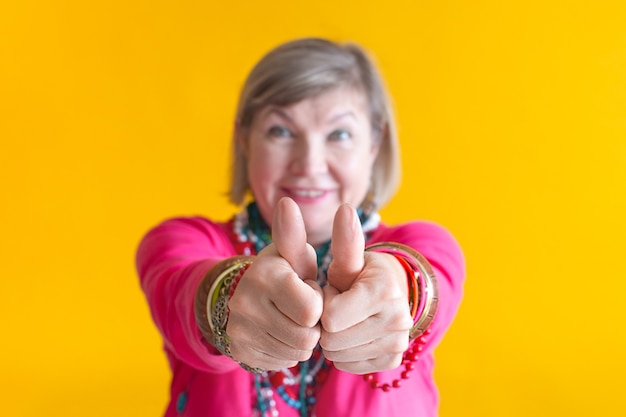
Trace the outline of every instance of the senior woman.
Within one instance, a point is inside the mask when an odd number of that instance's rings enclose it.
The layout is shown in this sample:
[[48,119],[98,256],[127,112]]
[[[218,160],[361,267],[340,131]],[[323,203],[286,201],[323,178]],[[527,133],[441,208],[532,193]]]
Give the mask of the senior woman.
[[392,196],[398,181],[398,145],[390,108],[379,73],[360,47],[317,39],[301,39],[284,44],[269,52],[251,71],[240,96],[233,142],[234,156],[230,199],[245,208],[229,222],[217,222],[201,217],[169,219],[151,230],[140,243],[136,266],[155,322],[163,338],[165,351],[173,374],[167,416],[414,416],[431,417],[437,415],[438,395],[433,376],[433,351],[452,321],[461,300],[465,261],[458,245],[445,229],[432,223],[416,221],[394,226],[382,224],[376,210]]

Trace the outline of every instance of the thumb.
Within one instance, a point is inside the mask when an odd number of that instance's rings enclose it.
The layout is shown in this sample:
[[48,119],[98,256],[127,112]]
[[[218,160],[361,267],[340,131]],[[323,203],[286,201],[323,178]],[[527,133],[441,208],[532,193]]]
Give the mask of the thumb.
[[312,246],[307,243],[307,236],[303,218],[299,208],[295,202],[289,198],[283,197],[278,203],[275,209],[272,224],[272,240],[279,255],[288,262],[299,277],[303,279],[309,279],[316,280],[317,272],[317,263],[315,251]]
[[328,271],[328,280],[331,285],[341,292],[348,290],[363,268],[364,266],[364,236],[356,210],[347,204],[343,204],[338,209],[334,218],[332,234],[331,247],[333,258]]

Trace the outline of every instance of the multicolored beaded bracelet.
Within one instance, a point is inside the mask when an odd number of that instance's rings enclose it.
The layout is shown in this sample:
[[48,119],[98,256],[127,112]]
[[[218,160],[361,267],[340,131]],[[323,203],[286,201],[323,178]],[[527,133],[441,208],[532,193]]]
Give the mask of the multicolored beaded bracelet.
[[376,378],[375,374],[367,374],[363,377],[374,389],[379,388],[386,392],[401,386],[401,381],[409,378],[411,372],[414,368],[414,362],[418,360],[426,340],[425,336],[431,333],[429,327],[433,320],[438,306],[438,290],[436,277],[430,264],[423,256],[412,248],[403,244],[383,242],[372,245],[364,249],[368,251],[392,254],[400,263],[406,273],[409,292],[409,305],[414,324],[409,334],[410,339],[414,341],[410,348],[403,354],[402,364],[405,368],[399,379],[395,379],[390,383],[380,383]]

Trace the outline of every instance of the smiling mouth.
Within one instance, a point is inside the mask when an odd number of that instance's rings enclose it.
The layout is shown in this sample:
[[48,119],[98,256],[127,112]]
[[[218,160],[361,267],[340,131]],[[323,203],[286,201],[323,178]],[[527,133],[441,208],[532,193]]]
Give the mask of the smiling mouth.
[[290,190],[291,194],[296,197],[303,198],[317,198],[322,196],[325,194],[325,190],[313,189],[293,189],[295,190]]

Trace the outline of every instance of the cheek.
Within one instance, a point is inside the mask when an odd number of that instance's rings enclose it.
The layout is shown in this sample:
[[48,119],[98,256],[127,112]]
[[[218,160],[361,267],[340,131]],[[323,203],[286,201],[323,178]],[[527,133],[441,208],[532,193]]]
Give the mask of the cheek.
[[266,146],[261,146],[261,140],[253,136],[250,140],[248,151],[248,167],[250,172],[255,171],[262,171],[267,169],[267,165],[270,153]]
[[253,192],[257,192],[259,187],[261,187],[265,184],[272,181],[272,175],[273,171],[267,162],[269,160],[266,158],[261,158],[257,156],[252,158],[248,164],[248,171],[249,181],[252,187]]
[[277,158],[276,152],[272,152],[264,147],[254,147],[250,149],[248,165],[248,179],[256,198],[270,198],[267,194],[269,189],[271,189],[282,174],[282,163],[281,158]]
[[344,189],[344,193],[348,193],[360,203],[360,199],[364,198],[370,184],[370,180],[373,161],[372,157],[368,154],[353,154],[335,162],[335,173],[341,182]]

